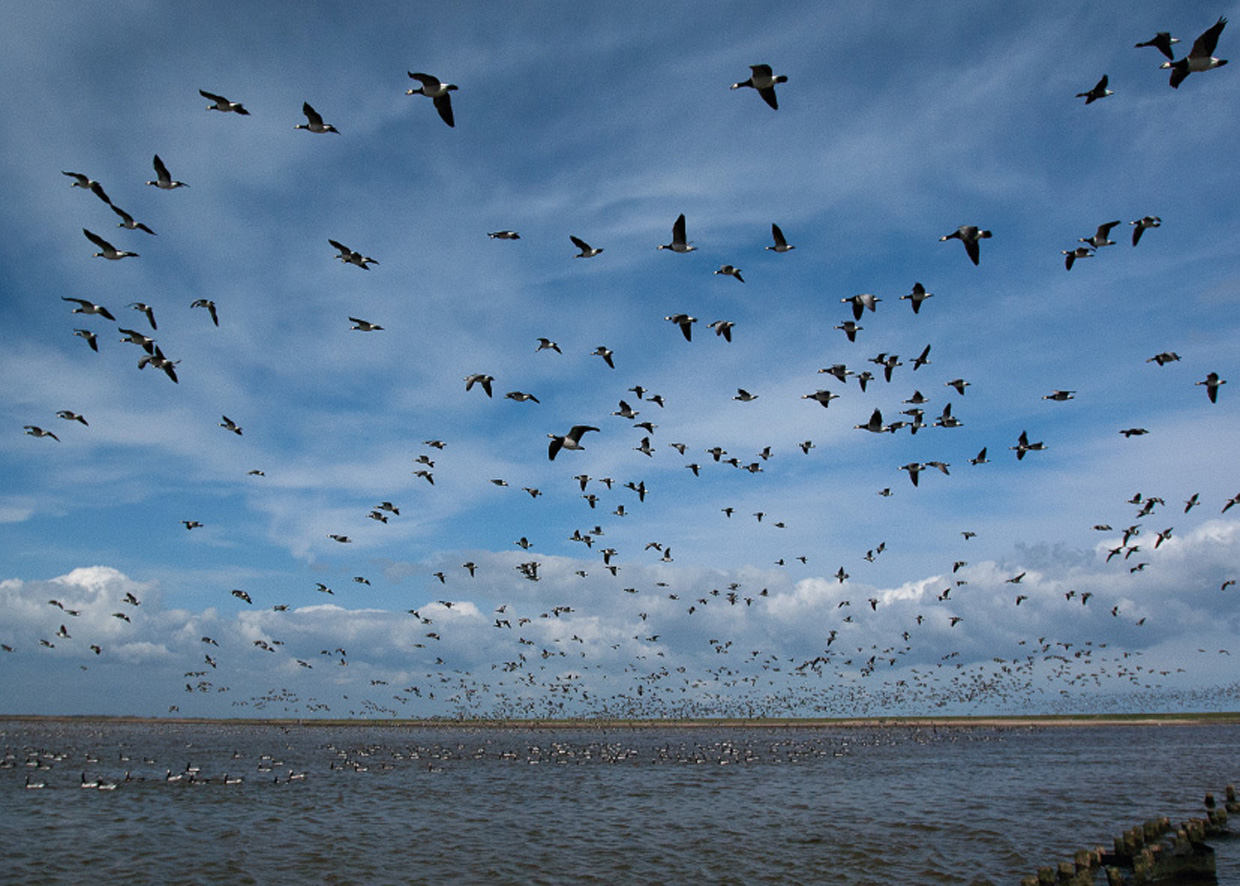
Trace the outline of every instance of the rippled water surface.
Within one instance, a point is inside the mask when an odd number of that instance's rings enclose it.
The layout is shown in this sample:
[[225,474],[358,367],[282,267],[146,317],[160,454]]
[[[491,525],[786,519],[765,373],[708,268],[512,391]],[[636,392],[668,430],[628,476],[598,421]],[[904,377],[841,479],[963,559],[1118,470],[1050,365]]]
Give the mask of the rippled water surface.
[[[0,723],[6,767],[0,771],[0,820],[5,834],[0,882],[30,884],[107,883],[716,884],[1014,884],[1041,865],[1055,863],[1149,818],[1167,815],[1175,821],[1201,813],[1203,795],[1240,780],[1240,727],[898,728],[786,728],[518,729],[55,724],[12,721]],[[1240,839],[1218,841],[1219,884],[1240,885]],[[81,790],[82,778],[116,784],[116,790]],[[26,780],[48,786],[26,791]]]

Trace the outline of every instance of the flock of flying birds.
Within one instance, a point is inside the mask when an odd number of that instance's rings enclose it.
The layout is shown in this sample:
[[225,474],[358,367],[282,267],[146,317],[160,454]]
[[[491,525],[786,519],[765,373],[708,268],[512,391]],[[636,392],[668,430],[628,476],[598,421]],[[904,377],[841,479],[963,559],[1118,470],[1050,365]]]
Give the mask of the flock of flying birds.
[[[1110,654],[1104,644],[1073,644],[1040,638],[1027,640],[1030,654],[968,668],[952,662],[959,650],[942,656],[937,668],[912,668],[907,677],[878,686],[853,681],[840,683],[834,696],[824,696],[821,682],[795,684],[795,678],[849,673],[866,678],[885,666],[895,667],[914,650],[916,632],[928,619],[954,628],[966,619],[958,611],[933,613],[912,604],[870,597],[857,607],[875,612],[880,605],[907,605],[908,624],[887,644],[847,647],[848,626],[856,623],[849,598],[837,601],[836,610],[851,610],[825,632],[823,648],[811,657],[732,649],[732,639],[710,638],[711,649],[720,656],[735,656],[701,676],[667,662],[668,650],[660,645],[660,630],[683,630],[682,620],[712,607],[727,606],[742,611],[762,604],[768,589],[750,590],[737,581],[682,600],[680,591],[663,581],[651,589],[623,587],[625,595],[655,592],[663,600],[641,612],[638,633],[631,637],[642,651],[624,669],[633,676],[632,685],[606,696],[580,682],[583,673],[602,666],[589,663],[591,656],[608,657],[622,646],[583,637],[584,629],[571,619],[577,610],[568,602],[542,607],[542,612],[516,613],[507,602],[495,609],[492,628],[517,635],[516,643],[495,644],[507,658],[490,666],[498,675],[484,676],[454,667],[444,656],[425,652],[460,623],[461,604],[448,598],[427,603],[406,613],[423,631],[414,646],[427,668],[424,681],[390,693],[401,706],[422,698],[446,700],[458,712],[521,716],[583,711],[620,716],[689,716],[728,713],[776,715],[796,711],[843,715],[912,698],[930,706],[1002,697],[1018,704],[1045,681],[1063,685],[1099,685],[1100,678],[1117,678],[1154,690],[1160,677],[1170,672],[1145,669],[1130,653]],[[127,305],[146,321],[149,331],[120,326],[114,312],[85,298],[65,297],[75,315],[117,323],[123,342],[139,348],[138,368],[160,369],[175,384],[179,361],[167,357],[154,336],[158,329],[154,307],[139,300]],[[1227,20],[1222,18],[1196,40],[1190,53],[1175,61],[1172,47],[1180,41],[1164,32],[1137,47],[1153,46],[1168,57],[1172,87],[1178,88],[1189,74],[1212,70],[1227,63],[1212,54]],[[949,402],[928,422],[925,404],[931,399],[915,390],[898,420],[889,420],[877,407],[859,430],[878,435],[962,426]],[[1122,530],[1122,542],[1109,552],[1108,561],[1119,558],[1134,575],[1150,564],[1141,558],[1142,521],[1166,506],[1161,497],[1137,494],[1128,504],[1138,509],[1132,523]],[[838,363],[818,370],[845,385],[851,377],[863,391],[880,376],[889,384],[896,369],[905,365],[897,354],[880,353],[868,360],[875,368],[860,370]],[[408,73],[418,85],[406,94],[426,96],[446,126],[456,126],[450,95],[459,88],[427,73]],[[233,704],[311,713],[332,709],[327,704],[283,688]],[[156,232],[114,203],[100,183],[79,172],[64,172],[73,186],[91,192],[119,217],[118,229],[155,236]],[[219,642],[203,635],[205,669],[189,671],[184,688],[190,693],[228,691],[209,677],[220,665]],[[752,65],[750,78],[732,84],[732,89],[753,89],[772,110],[778,110],[776,87],[789,79],[762,64]],[[549,436],[548,459],[584,450],[587,433],[600,432],[599,424],[581,423]],[[841,299],[852,315],[835,327],[854,343],[866,313],[875,313],[882,299],[868,292]],[[1066,268],[1115,244],[1109,236],[1120,220],[1099,224],[1095,233],[1064,253]],[[604,527],[596,525],[570,537],[590,550],[599,543],[603,570],[616,578],[622,565],[618,552],[606,544]],[[645,432],[635,450],[651,458],[659,447],[652,442],[657,426],[651,420],[637,421],[640,410],[623,398],[613,414]],[[768,446],[750,461],[715,446],[704,450],[713,463],[757,474],[772,454]],[[993,234],[971,223],[942,236],[941,241],[959,239],[973,265],[981,264],[981,242]],[[581,474],[572,478],[592,513],[617,481]],[[51,636],[38,640],[43,648],[74,639],[69,626],[82,609],[76,603],[53,599],[48,604],[68,617]],[[415,457],[415,475],[433,486],[435,463],[449,441],[425,440],[428,451]],[[93,255],[111,261],[140,257],[137,251],[121,249],[87,227],[82,234],[99,250]],[[684,213],[673,221],[670,241],[657,247],[680,255],[694,251]],[[943,604],[964,594],[966,560],[953,560],[947,585],[935,596]],[[367,271],[380,262],[334,239],[329,240],[339,262]],[[294,127],[315,134],[339,133],[307,101],[301,109],[307,121]],[[244,104],[200,89],[209,111],[250,116]],[[915,487],[926,469],[949,475],[951,464],[938,459],[899,466]],[[158,154],[152,159],[156,177],[145,184],[165,191],[189,186],[174,178]],[[353,704],[350,715],[397,714],[390,701],[367,698]],[[464,377],[465,390],[494,398],[494,376],[481,371]],[[1049,448],[1023,431],[1010,447],[1018,460]],[[664,317],[690,342],[699,319],[683,312]],[[902,296],[916,315],[933,295],[917,282]],[[1149,215],[1132,221],[1131,245],[1136,247],[1146,230],[1161,226],[1159,216]],[[400,516],[400,506],[382,500],[366,516],[380,524]],[[515,566],[522,579],[540,582],[546,573],[540,560],[530,559]],[[638,385],[629,389],[638,405],[665,408],[664,398]],[[782,255],[794,249],[778,224],[771,224],[771,252]],[[570,234],[578,259],[597,259],[605,250]],[[1212,371],[1196,384],[1205,387],[1210,403],[1216,403],[1224,379]],[[127,623],[142,601],[129,592],[112,616]],[[1112,95],[1106,76],[1092,89],[1079,95],[1087,104]],[[801,397],[827,408],[840,394],[821,387]],[[199,297],[190,306],[204,311],[218,328],[222,316],[213,300]],[[655,609],[667,613],[667,600],[680,608],[663,629],[649,622]],[[283,655],[284,641],[273,637],[252,641],[259,651]],[[722,341],[731,342],[735,323],[717,319],[708,325]],[[318,654],[341,667],[350,663],[344,647],[320,650]],[[99,351],[99,331],[81,326],[72,329],[94,351]],[[353,330],[371,334],[385,327],[359,317],[349,317]],[[647,545],[664,564],[672,561],[672,545],[655,541]],[[54,413],[63,421],[89,427],[86,416],[67,409]],[[59,442],[59,435],[37,424],[28,424],[26,434]],[[644,479],[621,483],[643,503],[648,492]],[[726,263],[713,273],[744,283],[743,270]],[[1094,594],[1069,590],[1064,595],[1066,604],[1086,605]],[[239,437],[245,433],[242,425],[223,414],[218,426]],[[960,398],[971,383],[961,377],[942,382]],[[486,234],[493,241],[520,241],[518,231],[498,230]],[[1168,350],[1148,358],[1160,367],[1178,361],[1180,356]],[[535,352],[562,353],[558,342],[539,337]],[[930,344],[911,360],[911,373],[929,364]],[[512,390],[503,397],[519,402],[541,402],[533,393]],[[614,370],[614,353],[602,344],[592,353]],[[1073,390],[1053,390],[1043,398],[1052,401],[1073,400]],[[230,595],[248,606],[255,605],[254,595],[238,587]],[[431,576],[445,587],[459,580],[440,569]],[[1154,534],[1153,549],[1173,535],[1171,526]],[[749,403],[759,396],[740,387],[733,399]],[[314,656],[298,650],[297,664],[313,669]],[[985,446],[968,462],[976,467],[989,461]],[[791,688],[777,689],[776,674],[794,678]],[[871,562],[887,548],[884,541],[865,553]],[[833,576],[841,586],[851,577],[842,564]],[[1203,502],[1196,493],[1183,506],[1185,515]],[[537,628],[560,621],[573,627],[551,632]],[[480,567],[468,560],[460,566],[471,579]],[[353,541],[346,533],[333,533],[328,537],[342,545]],[[388,693],[386,680],[371,679],[371,689]],[[697,477],[706,469],[695,460],[685,466]],[[1020,607],[1030,596],[1019,592],[1012,595],[1012,605]],[[688,444],[673,442],[666,447],[686,456]],[[1222,502],[1223,513],[1240,502],[1239,494]],[[182,519],[186,531],[204,526],[200,520]],[[1005,580],[1019,590],[1025,571]],[[515,544],[526,552],[534,545],[524,535]],[[1119,431],[1125,436],[1143,435],[1146,429],[1130,428]],[[95,656],[106,652],[101,642],[88,643]],[[621,502],[611,514],[621,518],[629,513]],[[798,446],[807,456],[815,444],[808,439]],[[536,487],[522,487],[534,499],[544,494]],[[276,613],[289,613],[288,603],[271,605]],[[317,592],[335,595],[327,584],[318,582]],[[358,574],[352,581],[367,586],[370,580]],[[1108,523],[1093,527],[1102,532],[1114,531]],[[1121,616],[1120,604],[1112,605],[1111,616]],[[735,508],[724,507],[724,518],[732,518]],[[760,510],[752,515],[761,523],[767,514]],[[768,520],[766,525],[783,528],[781,520]],[[254,468],[248,474],[260,477],[265,473]],[[493,479],[496,486],[508,486],[505,480]],[[965,542],[976,533],[962,532]],[[1221,591],[1235,584],[1228,579]]]

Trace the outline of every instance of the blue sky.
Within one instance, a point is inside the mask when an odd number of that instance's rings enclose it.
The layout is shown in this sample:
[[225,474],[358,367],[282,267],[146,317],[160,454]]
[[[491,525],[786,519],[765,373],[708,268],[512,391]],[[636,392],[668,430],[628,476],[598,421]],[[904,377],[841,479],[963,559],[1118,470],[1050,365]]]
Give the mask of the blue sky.
[[[432,16],[397,3],[350,15],[329,4],[43,4],[19,11],[0,40],[12,103],[0,140],[6,206],[0,303],[0,580],[1,712],[275,715],[894,713],[1235,707],[1239,589],[1240,510],[1222,511],[1240,487],[1234,381],[1211,404],[1199,380],[1240,378],[1236,70],[1195,72],[1173,91],[1157,50],[1132,45],[1169,30],[1181,56],[1200,32],[1235,10],[1145,1],[1114,11],[1061,3],[1016,10],[901,3],[863,9],[706,5],[454,4]],[[774,111],[750,89],[728,89],[760,62],[787,76]],[[858,429],[877,407],[891,424],[920,391],[927,427],[875,434]],[[452,81],[455,128],[446,127],[407,71]],[[118,216],[61,172],[84,172],[155,235],[117,228]],[[153,336],[180,380],[147,366],[118,327]],[[1063,253],[1113,219],[1112,244],[1065,271]],[[949,233],[968,223],[991,230],[976,268]],[[858,292],[881,299],[851,343],[840,329]],[[546,438],[579,423],[600,428],[550,462]],[[865,390],[818,371],[838,363],[876,375]],[[250,116],[207,111],[199,88],[244,103]],[[140,257],[96,259],[83,227]],[[659,250],[682,212],[695,252]],[[186,189],[147,188],[156,153]],[[337,261],[331,238],[378,261],[367,270]],[[308,101],[339,134],[296,130]],[[118,320],[72,314],[68,296],[105,305]],[[1078,97],[1106,73],[1114,95],[1086,106]],[[934,294],[916,315],[902,298],[918,281]],[[1018,461],[1012,449],[1022,431],[1047,447]],[[901,465],[948,462],[913,485]],[[475,372],[494,376],[494,398],[463,381]],[[1130,221],[1160,216],[1134,249]],[[768,251],[775,222],[796,249]],[[666,316],[697,317],[690,342]],[[889,384],[872,356],[899,355]],[[803,396],[821,389],[840,395],[825,409]],[[605,251],[578,259],[571,234]],[[931,426],[948,403],[961,427]],[[382,331],[353,331],[350,316],[382,325]],[[1227,58],[1235,35],[1224,29],[1216,55]],[[707,324],[735,322],[730,344]],[[151,304],[158,330],[128,304]],[[214,300],[220,326],[192,301]],[[98,334],[98,354],[74,330]],[[516,567],[538,561],[537,582]]]

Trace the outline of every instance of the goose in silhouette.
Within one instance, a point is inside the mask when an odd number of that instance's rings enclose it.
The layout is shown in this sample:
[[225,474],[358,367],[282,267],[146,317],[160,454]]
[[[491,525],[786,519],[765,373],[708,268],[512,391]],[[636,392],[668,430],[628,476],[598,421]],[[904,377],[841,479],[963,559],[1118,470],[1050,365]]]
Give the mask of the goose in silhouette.
[[983,447],[976,456],[970,459],[969,462],[972,465],[979,465],[988,463],[987,454],[987,447]]
[[431,98],[440,118],[450,127],[454,127],[454,117],[449,92],[459,90],[456,84],[444,83],[435,76],[423,73],[407,72],[410,78],[418,81],[420,86],[406,90],[406,95],[420,94]]
[[352,317],[348,317],[349,321],[354,324],[351,329],[365,332],[378,331],[382,331],[384,327],[363,319]]
[[248,116],[250,112],[239,102],[234,102],[220,95],[213,94],[199,88],[200,95],[213,103],[207,106],[207,110],[215,110],[223,112],[231,112],[239,115]]
[[844,331],[847,337],[850,342],[855,342],[857,332],[865,329],[852,320],[846,320],[841,324],[833,328]]
[[492,239],[511,240],[517,240],[521,238],[518,232],[510,230],[500,230],[502,231],[488,232],[487,236]]
[[142,312],[146,317],[153,330],[157,329],[152,307],[142,302],[136,302],[127,305],[132,309]]
[[1097,100],[1113,95],[1113,91],[1108,89],[1108,77],[1105,73],[1093,88],[1088,91],[1076,94],[1076,97],[1080,97],[1085,98],[1085,104],[1087,105]]
[[933,293],[928,293],[920,282],[914,282],[911,293],[900,296],[900,300],[909,300],[914,314],[919,313],[921,303],[927,299],[933,297]]
[[1226,17],[1220,17],[1217,22],[1195,40],[1189,54],[1179,60],[1164,62],[1159,68],[1171,70],[1169,83],[1172,88],[1177,88],[1190,73],[1201,72],[1223,66],[1229,63],[1224,59],[1219,59],[1213,56],[1219,37],[1227,22]]
[[1135,44],[1133,48],[1155,47],[1169,60],[1174,61],[1172,45],[1182,42],[1179,38],[1172,37],[1169,32],[1158,32],[1154,37],[1149,40]]
[[881,299],[870,293],[863,293],[840,299],[841,303],[851,304],[854,320],[860,320],[864,310],[867,308],[872,312],[876,311],[876,305]]
[[1176,352],[1162,352],[1149,358],[1144,362],[1154,362],[1161,366],[1166,365],[1167,363],[1179,361],[1181,358]]
[[864,424],[858,425],[854,425],[854,429],[860,429],[875,433],[881,433],[889,430],[889,427],[883,424],[883,422],[881,410],[876,408],[872,413],[870,419]]
[[1207,394],[1211,403],[1217,403],[1218,388],[1227,382],[1220,378],[1217,372],[1212,371],[1207,374],[1206,378],[1194,384],[1206,387]]
[[69,410],[60,410],[56,413],[59,418],[70,421],[76,421],[87,427],[88,423],[82,415]]
[[1069,390],[1056,390],[1048,394],[1041,397],[1045,400],[1060,401],[1060,402],[1074,399],[1075,391]]
[[465,377],[466,391],[470,391],[475,383],[479,384],[488,397],[492,397],[493,395],[491,383],[495,380],[492,376],[482,373],[476,373]]
[[516,402],[524,402],[528,401],[536,403],[541,403],[535,395],[529,393],[518,391],[512,391],[505,394],[505,398],[513,400]]
[[772,223],[771,229],[774,245],[766,246],[764,249],[778,253],[790,251],[796,247],[788,244],[784,235],[778,224]]
[[919,472],[926,466],[922,464],[913,462],[900,466],[899,470],[906,470],[912,483],[915,487],[919,485]]
[[752,394],[744,389],[742,388],[737,388],[737,394],[732,399],[742,402],[749,402],[758,399],[758,395]]
[[970,259],[975,265],[979,265],[980,259],[980,240],[992,238],[992,231],[984,230],[974,225],[962,225],[955,231],[939,238],[941,243],[951,239],[958,239],[963,243]]
[[1129,223],[1133,226],[1132,239],[1132,245],[1135,247],[1146,229],[1160,227],[1161,223],[1161,218],[1154,216],[1145,216],[1142,218]]
[[79,313],[89,315],[97,315],[109,320],[115,321],[115,318],[107,308],[84,299],[69,297],[60,297],[65,301],[76,303],[78,307],[73,309],[71,313]]
[[340,253],[335,257],[343,263],[353,264],[368,271],[368,264],[380,264],[372,258],[364,256],[341,243],[329,238],[328,243]]
[[1098,248],[1110,245],[1116,245],[1109,238],[1109,234],[1112,229],[1120,223],[1119,219],[1110,222],[1098,225],[1095,234],[1087,238],[1079,238],[1079,241],[1093,247]]
[[610,349],[604,346],[600,345],[592,353],[592,355],[601,356],[608,366],[613,369],[615,368],[613,357],[614,352]]
[[708,324],[708,327],[714,329],[717,336],[721,336],[728,342],[732,342],[732,335],[731,331],[735,324],[733,321],[717,320]]
[[729,264],[724,264],[717,270],[713,272],[716,275],[730,276],[738,280],[739,282],[744,283],[741,270]]
[[557,343],[545,337],[540,337],[538,340],[538,345],[536,349],[536,352],[546,349],[547,350],[552,350],[558,353],[562,354],[562,351]]
[[71,187],[79,187],[90,191],[105,203],[111,205],[111,201],[100,183],[81,173],[63,171],[62,174],[75,179],[71,183]]
[[778,109],[777,99],[775,89],[776,84],[787,82],[787,77],[783,75],[774,75],[771,66],[767,64],[759,64],[757,65],[750,65],[751,75],[747,80],[732,84],[731,89],[736,89],[747,87],[755,89],[766,103],[773,109]]
[[60,442],[58,436],[54,433],[38,426],[28,425],[23,428],[27,435],[37,438],[49,437],[57,442]]
[[667,249],[679,253],[687,253],[695,250],[697,247],[690,245],[686,238],[686,219],[683,213],[678,216],[674,223],[673,228],[672,241],[668,244],[662,244],[657,247],[659,249]]
[[207,310],[214,324],[217,328],[219,325],[218,315],[215,303],[211,299],[199,298],[191,303],[191,308],[203,308]]
[[1031,443],[1028,438],[1026,431],[1022,430],[1017,445],[1009,448],[1015,451],[1018,460],[1022,460],[1025,454],[1030,451],[1041,451],[1046,449],[1045,445],[1041,442]]
[[138,257],[139,254],[131,251],[119,250],[103,238],[87,229],[83,228],[84,235],[93,243],[98,246],[101,251],[94,253],[94,257],[100,257],[111,260],[118,260],[127,257]]
[[74,335],[83,338],[91,349],[97,353],[99,350],[97,336],[92,330],[80,329],[74,329]]
[[820,389],[810,394],[801,395],[801,399],[806,399],[813,400],[821,404],[824,408],[829,407],[829,404],[832,399],[837,399],[840,395],[832,393],[828,391]]
[[307,118],[307,123],[295,125],[295,129],[303,129],[315,133],[337,133],[339,132],[333,125],[324,123],[322,116],[307,102],[303,102],[302,114]]
[[665,317],[665,320],[669,321],[678,325],[684,336],[687,341],[691,341],[691,336],[692,324],[697,322],[697,318],[688,315],[683,313],[677,313]]
[[241,427],[225,415],[224,415],[221,422],[217,424],[226,430],[230,431],[239,436],[241,436],[243,432]]
[[189,187],[186,183],[172,179],[172,178],[166,166],[157,153],[153,159],[153,164],[157,177],[155,181],[147,180],[146,185],[155,186],[164,190],[169,190],[182,187]]
[[592,247],[583,240],[570,234],[570,241],[581,251],[574,257],[583,258],[591,258],[596,256],[605,250],[600,247],[598,248]]
[[140,230],[149,234],[154,235],[154,231],[144,224],[136,221],[131,215],[115,205],[111,205],[112,210],[121,218],[121,222],[116,226],[130,230]]
[[548,460],[554,460],[561,449],[578,450],[584,449],[580,443],[581,437],[587,432],[600,430],[597,427],[578,425],[573,427],[564,435],[547,434],[551,441],[548,448]]
[[1084,258],[1093,257],[1094,253],[1088,246],[1081,246],[1071,250],[1064,250],[1060,252],[1065,256],[1065,268],[1070,271],[1077,259]]

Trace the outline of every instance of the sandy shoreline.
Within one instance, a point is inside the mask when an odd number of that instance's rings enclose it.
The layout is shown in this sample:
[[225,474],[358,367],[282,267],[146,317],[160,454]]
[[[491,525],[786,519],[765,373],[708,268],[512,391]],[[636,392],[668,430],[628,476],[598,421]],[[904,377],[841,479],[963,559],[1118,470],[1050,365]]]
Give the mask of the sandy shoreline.
[[147,717],[91,715],[72,716],[54,715],[0,715],[0,724],[7,722],[161,725],[229,725],[321,728],[340,727],[523,729],[626,729],[691,728],[763,729],[834,728],[1050,728],[1104,726],[1200,726],[1240,724],[1240,712],[1217,713],[1060,715],[968,716],[917,716],[852,718],[694,719],[543,719],[392,719]]

